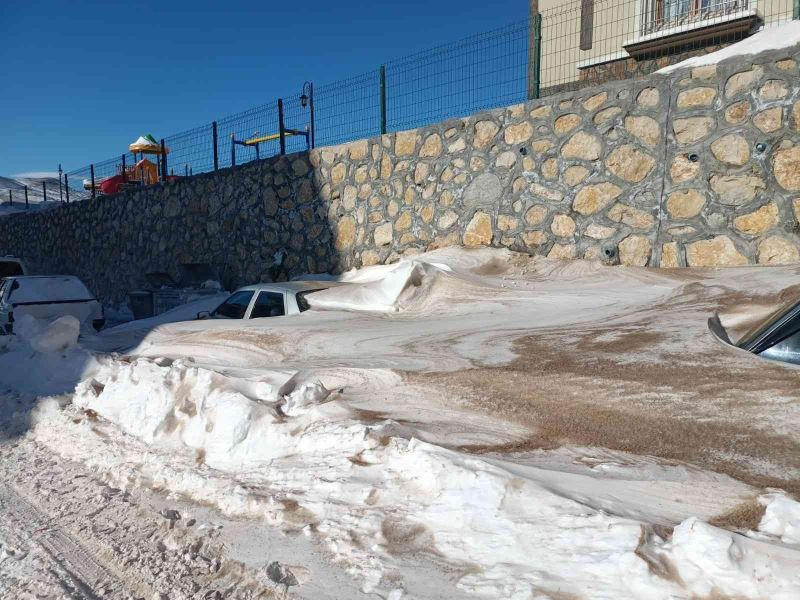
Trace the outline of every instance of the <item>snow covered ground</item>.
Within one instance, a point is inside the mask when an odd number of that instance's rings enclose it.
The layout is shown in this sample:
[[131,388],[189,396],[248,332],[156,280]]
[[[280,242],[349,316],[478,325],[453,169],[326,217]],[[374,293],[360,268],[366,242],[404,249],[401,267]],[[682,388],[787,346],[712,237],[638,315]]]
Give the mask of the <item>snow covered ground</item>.
[[[800,408],[795,367],[766,361],[724,345],[708,331],[706,321],[716,310],[732,332],[755,321],[797,290],[798,267],[663,271],[555,261],[497,250],[444,249],[388,266],[369,267],[342,277],[351,284],[309,296],[313,309],[297,316],[246,321],[135,322],[77,340],[61,322],[39,330],[30,339],[6,339],[0,358],[3,446],[0,483],[50,455],[68,473],[84,470],[101,484],[155,506],[161,493],[170,505],[226,524],[208,560],[232,561],[225,583],[250,593],[283,594],[284,587],[269,580],[291,571],[289,595],[304,598],[798,598],[800,589],[800,483]],[[108,552],[106,589],[138,590],[132,577],[169,597],[195,598],[222,588],[216,577],[149,575],[152,562],[134,563],[126,576],[111,577],[132,552]],[[48,583],[48,570],[13,558],[15,581]],[[35,493],[0,487],[0,504],[17,494],[35,502]],[[62,474],[50,474],[47,501],[56,500]],[[0,589],[19,589],[5,579],[0,573]],[[193,552],[177,549],[163,559]],[[33,545],[22,537],[9,545]]]
[[[66,190],[62,188],[62,194],[59,194],[59,188],[58,173],[44,173],[27,173],[9,177],[0,176],[0,216],[32,210],[39,210],[58,206],[62,201],[66,201]],[[72,182],[70,188],[70,201],[82,200],[88,198],[90,194],[81,188],[75,188]],[[26,210],[24,189],[26,185],[28,189],[28,207]],[[9,203],[9,190],[11,194],[11,203]],[[45,182],[46,188],[41,184]]]

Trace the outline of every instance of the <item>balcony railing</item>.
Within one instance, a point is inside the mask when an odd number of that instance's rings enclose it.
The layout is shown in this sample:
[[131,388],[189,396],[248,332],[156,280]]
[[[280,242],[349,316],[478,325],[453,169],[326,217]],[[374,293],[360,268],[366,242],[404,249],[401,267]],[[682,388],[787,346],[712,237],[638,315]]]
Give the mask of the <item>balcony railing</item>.
[[714,23],[739,14],[743,15],[749,10],[754,8],[755,0],[641,0],[642,6],[640,36],[648,35],[675,29],[683,29],[702,26],[707,23]]

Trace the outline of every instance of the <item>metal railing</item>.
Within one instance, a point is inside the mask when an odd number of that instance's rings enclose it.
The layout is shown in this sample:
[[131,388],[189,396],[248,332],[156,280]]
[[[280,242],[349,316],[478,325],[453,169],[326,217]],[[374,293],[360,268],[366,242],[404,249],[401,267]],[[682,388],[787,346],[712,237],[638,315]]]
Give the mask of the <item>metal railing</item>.
[[[491,108],[505,106],[611,79],[643,75],[660,67],[665,56],[675,60],[740,40],[759,28],[797,18],[799,0],[539,0],[539,10],[528,19],[378,65],[374,70],[314,88],[308,81],[296,93],[159,140],[169,153],[152,157],[159,180],[208,172],[279,154],[303,151],[313,146],[332,145],[393,131],[413,128]],[[71,198],[95,196],[106,179],[128,172],[141,159],[128,152],[66,173]],[[736,28],[721,27],[732,15],[746,15],[750,20]],[[136,176],[126,178],[125,185],[139,184]],[[674,35],[677,28],[683,36]]]

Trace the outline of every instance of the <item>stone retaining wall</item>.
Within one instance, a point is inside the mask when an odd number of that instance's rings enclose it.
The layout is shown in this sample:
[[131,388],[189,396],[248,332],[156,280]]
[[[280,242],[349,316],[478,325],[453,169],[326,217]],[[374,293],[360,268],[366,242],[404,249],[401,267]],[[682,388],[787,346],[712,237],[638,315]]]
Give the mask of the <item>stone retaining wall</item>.
[[591,258],[632,265],[695,266],[792,263],[799,261],[797,226],[800,207],[800,80],[798,76],[798,47],[660,76],[613,83],[417,129],[284,157],[276,157],[209,174],[26,215],[13,215],[0,219],[0,252],[21,255],[38,272],[67,272],[79,275],[103,298],[116,303],[150,271],[176,271],[180,262],[209,262],[219,266],[226,286],[290,277],[305,272],[327,272],[396,260],[399,256],[453,244],[502,246],[558,258]]

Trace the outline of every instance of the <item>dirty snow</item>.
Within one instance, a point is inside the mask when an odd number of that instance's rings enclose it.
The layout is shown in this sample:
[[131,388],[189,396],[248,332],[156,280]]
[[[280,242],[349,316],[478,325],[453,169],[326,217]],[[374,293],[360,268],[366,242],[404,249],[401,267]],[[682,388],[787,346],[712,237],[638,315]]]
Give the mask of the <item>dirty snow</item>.
[[[732,295],[738,305],[776,303],[782,289],[796,282],[797,268],[692,271],[682,275],[527,258],[506,251],[450,249],[342,276],[350,284],[313,295],[312,310],[292,317],[236,322],[205,321],[133,323],[78,342],[68,323],[55,323],[27,338],[14,340],[0,356],[1,388],[33,403],[25,439],[101,476],[117,489],[156,489],[261,529],[298,536],[325,554],[329,567],[295,553],[290,559],[264,555],[256,562],[263,575],[290,569],[298,581],[287,593],[302,596],[333,567],[347,573],[354,585],[342,597],[425,598],[687,598],[724,596],[790,599],[800,592],[800,504],[788,493],[758,483],[765,472],[789,485],[798,480],[791,451],[763,452],[724,419],[752,409],[749,434],[780,420],[787,432],[797,431],[796,370],[724,349],[705,329],[705,319]],[[542,394],[567,406],[588,392],[591,404],[613,410],[621,399],[631,418],[666,411],[673,420],[646,453],[582,445],[578,434],[566,432],[557,444],[544,437],[547,423],[526,418],[537,410],[500,404],[512,381],[512,390],[525,402]],[[786,371],[786,383],[770,374],[771,388],[762,405],[720,410],[721,402],[739,399],[734,384],[723,382],[725,400],[706,382],[698,382],[709,402],[685,401],[686,392],[655,379],[641,392],[629,377],[653,364],[676,364],[692,350],[682,384],[693,382],[693,369],[710,361],[749,373]],[[696,465],[672,457],[667,429],[682,427],[681,412],[741,438],[740,456],[721,458],[698,450]],[[564,350],[589,374],[608,347],[622,372],[611,385],[598,376],[590,383],[559,357]],[[546,344],[547,352],[525,356],[518,343],[532,334]],[[724,520],[743,507],[764,511],[757,519]],[[720,455],[731,449],[710,437],[702,442]],[[42,382],[7,374],[23,365]],[[765,298],[742,298],[742,290],[755,287]],[[555,369],[557,388],[548,386],[545,367]],[[635,346],[633,331],[649,340],[649,346]],[[664,338],[633,329],[641,322]],[[534,361],[521,371],[512,366],[521,359]],[[196,306],[172,316],[190,318]],[[463,387],[478,372],[477,388]],[[228,539],[234,549],[245,540]],[[112,346],[122,354],[103,354]]]

